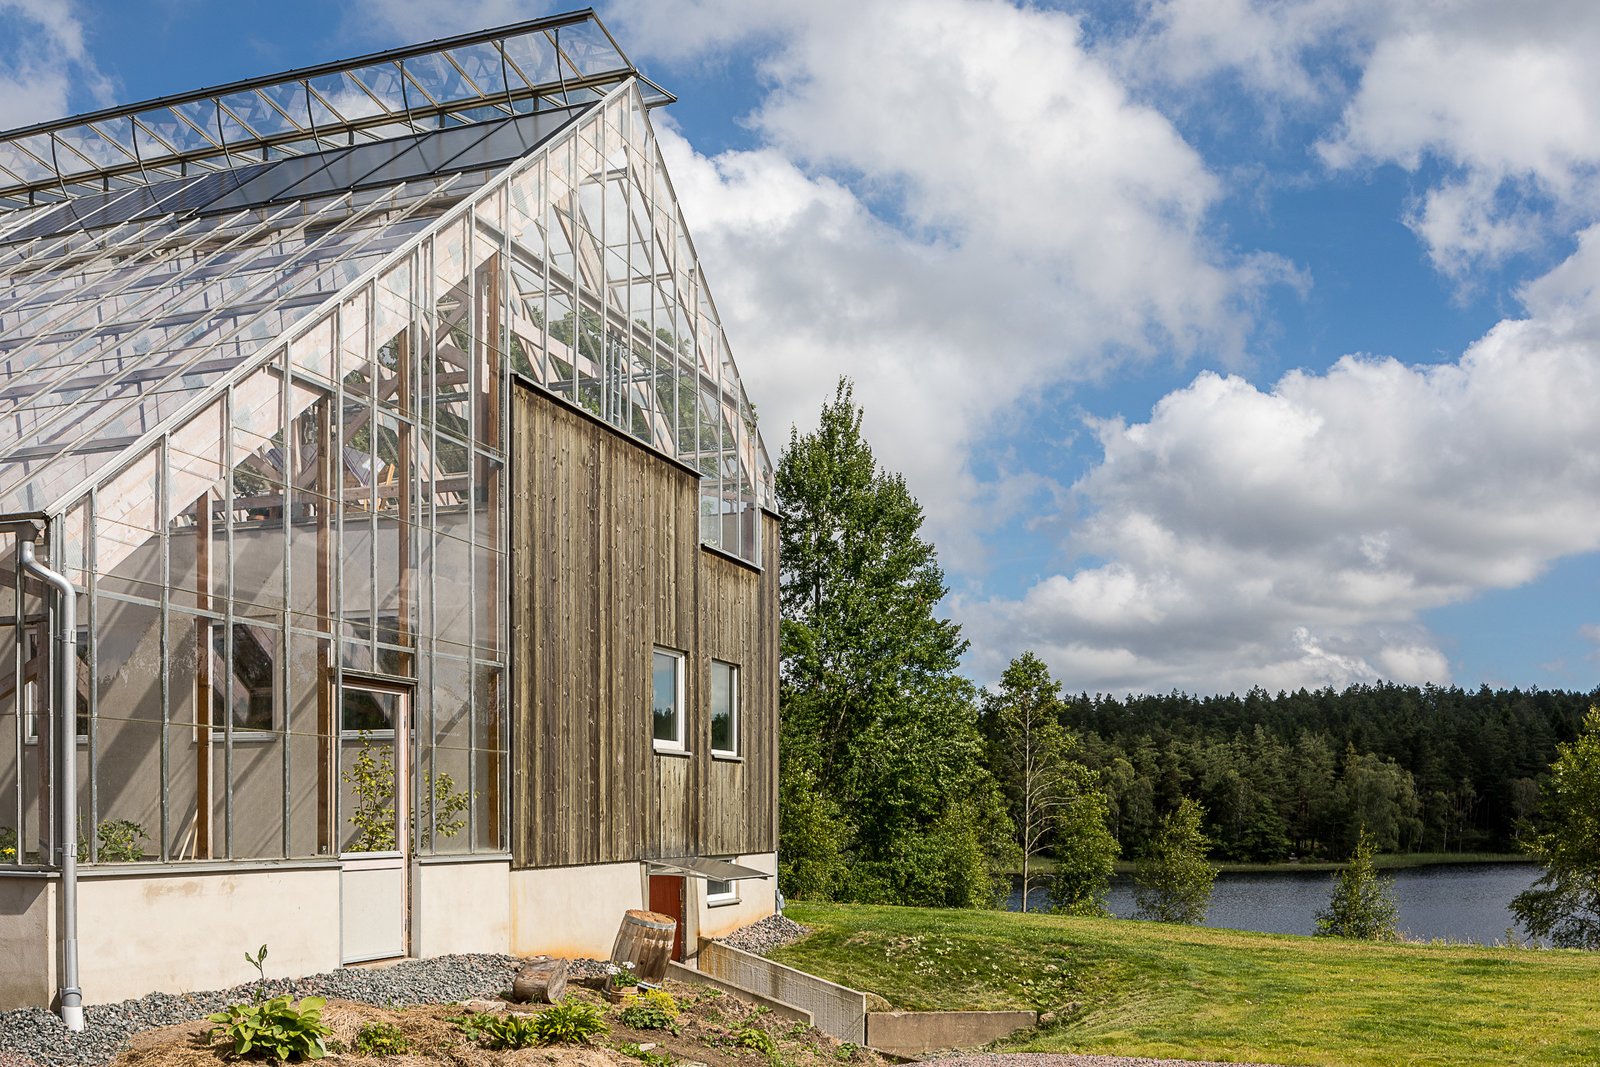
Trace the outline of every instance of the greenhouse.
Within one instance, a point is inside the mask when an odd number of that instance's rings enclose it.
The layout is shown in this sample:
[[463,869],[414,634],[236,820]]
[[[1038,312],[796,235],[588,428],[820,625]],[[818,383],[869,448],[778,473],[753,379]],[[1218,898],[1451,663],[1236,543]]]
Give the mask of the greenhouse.
[[[227,986],[244,976],[171,943],[180,931],[232,949],[267,941],[284,974],[370,959],[466,950],[589,952],[614,932],[620,911],[674,891],[689,935],[772,911],[775,840],[776,558],[770,466],[653,136],[649,111],[673,99],[639,74],[591,12],[581,12],[0,133],[0,561],[0,943],[21,966],[0,981],[0,1008],[49,1003],[77,987],[88,1004],[151,990]],[[145,959],[137,974],[100,959],[115,919],[119,961]]]

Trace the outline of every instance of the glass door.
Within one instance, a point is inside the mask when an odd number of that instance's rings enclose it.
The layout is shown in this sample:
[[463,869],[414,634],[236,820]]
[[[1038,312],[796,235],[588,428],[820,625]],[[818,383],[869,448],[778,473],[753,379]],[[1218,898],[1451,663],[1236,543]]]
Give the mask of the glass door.
[[341,959],[346,963],[405,956],[408,948],[409,858],[410,694],[405,690],[346,680],[341,693],[339,760],[339,832],[341,869]]

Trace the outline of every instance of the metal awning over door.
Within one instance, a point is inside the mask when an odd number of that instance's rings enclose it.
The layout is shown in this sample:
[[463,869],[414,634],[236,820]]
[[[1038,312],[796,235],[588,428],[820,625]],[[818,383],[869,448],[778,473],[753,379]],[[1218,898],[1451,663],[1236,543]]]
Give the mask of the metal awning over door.
[[679,857],[647,861],[652,873],[676,874],[717,881],[730,882],[743,880],[766,879],[774,877],[769,873],[723,860],[698,857]]

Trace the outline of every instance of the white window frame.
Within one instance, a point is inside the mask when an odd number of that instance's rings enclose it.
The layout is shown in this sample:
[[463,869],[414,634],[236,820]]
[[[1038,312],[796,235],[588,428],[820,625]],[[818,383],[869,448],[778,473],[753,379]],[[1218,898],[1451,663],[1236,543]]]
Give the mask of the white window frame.
[[[653,751],[682,754],[687,752],[686,740],[685,675],[686,656],[683,652],[655,645],[652,650],[652,690],[650,709],[650,729],[652,737]],[[676,715],[676,737],[668,739],[656,738],[655,733],[655,690],[654,679],[657,656],[670,657],[674,663]]]
[[[721,881],[713,879],[706,879],[705,903],[709,907],[714,907],[740,903],[739,885],[737,881]],[[712,888],[715,884],[727,887],[724,891],[713,893]]]
[[[740,755],[740,746],[742,738],[741,721],[741,670],[738,664],[713,658],[711,662],[712,681],[709,690],[709,699],[714,701],[716,692],[715,675],[719,667],[726,668],[731,674],[730,696],[731,706],[732,744],[730,748],[723,749],[716,747],[714,739],[711,744],[711,752],[713,757],[725,759],[737,759]],[[709,708],[708,725],[714,724],[716,709],[714,705]],[[714,728],[710,734],[714,738]]]

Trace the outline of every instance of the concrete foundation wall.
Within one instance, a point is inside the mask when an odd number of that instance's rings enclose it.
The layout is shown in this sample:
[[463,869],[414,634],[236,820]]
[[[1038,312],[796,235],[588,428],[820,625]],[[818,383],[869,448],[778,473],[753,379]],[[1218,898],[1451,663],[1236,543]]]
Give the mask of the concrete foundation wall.
[[42,877],[0,877],[0,962],[0,1010],[49,1004],[54,994],[55,979],[55,896],[53,883]]
[[79,935],[81,982],[86,1004],[108,1003],[158,990],[175,993],[230,987],[256,977],[241,955],[267,943],[266,976],[299,976],[339,967],[339,870],[327,868],[169,874],[151,870],[125,876],[84,878],[79,881]]
[[865,994],[748,953],[714,942],[702,942],[697,965],[702,972],[750,991],[810,1011],[817,1028],[842,1040],[866,1044],[867,999]]
[[1037,1013],[1029,1011],[932,1011],[928,1012],[874,1012],[867,1015],[866,1043],[876,1049],[902,1056],[912,1056],[937,1050],[975,1048],[1037,1025]]
[[646,891],[642,864],[627,863],[511,871],[510,876],[510,951],[519,955],[544,954],[564,957],[609,958],[625,910],[646,907]]
[[[776,913],[775,895],[776,877],[765,880],[745,880],[734,883],[738,894],[738,902],[713,905],[706,903],[706,882],[702,879],[690,879],[691,907],[694,911],[697,925],[688,932],[692,935],[685,944],[693,947],[700,938],[713,939],[726,936],[741,928]],[[734,863],[776,875],[777,866],[776,853],[741,855],[733,858]]]
[[412,955],[427,957],[459,953],[502,953],[512,944],[510,895],[508,890],[509,860],[490,862],[423,863],[415,888],[417,905],[412,933]]

